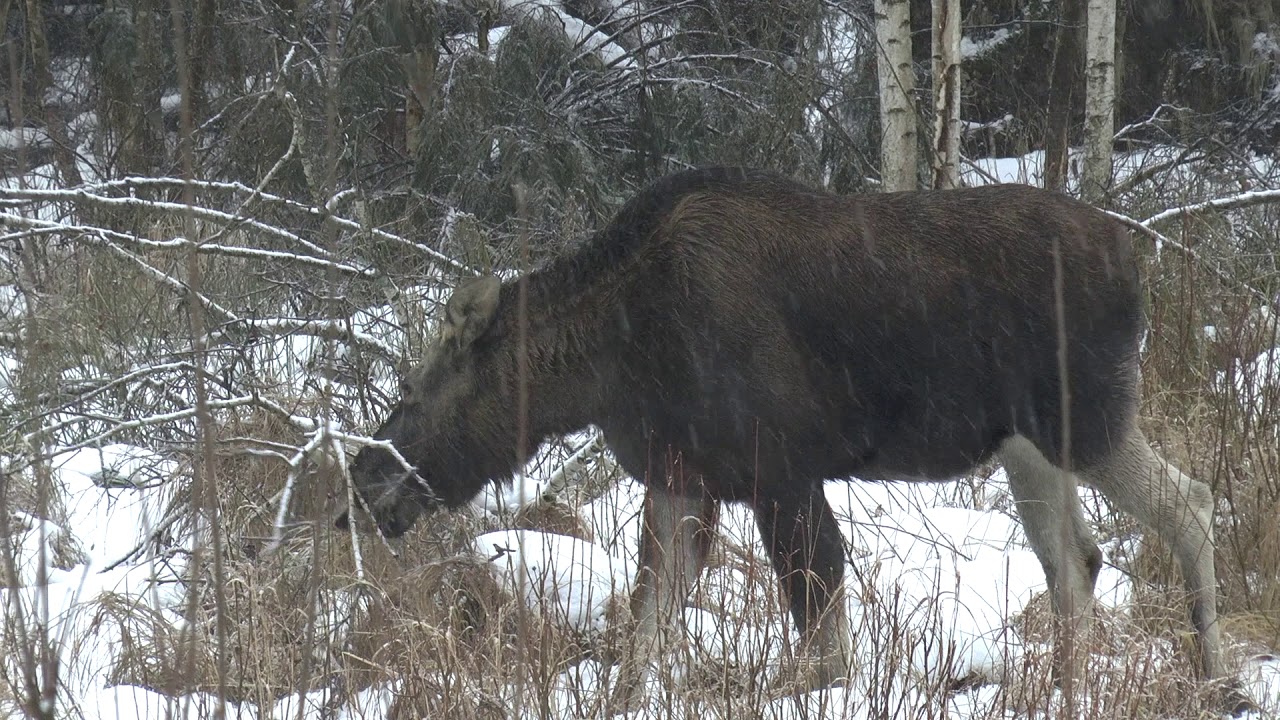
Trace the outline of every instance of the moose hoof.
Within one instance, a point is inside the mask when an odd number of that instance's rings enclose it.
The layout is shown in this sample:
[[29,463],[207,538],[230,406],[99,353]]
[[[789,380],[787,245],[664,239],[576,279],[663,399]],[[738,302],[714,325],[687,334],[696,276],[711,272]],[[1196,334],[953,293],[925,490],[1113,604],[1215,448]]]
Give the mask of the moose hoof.
[[844,687],[849,681],[848,673],[844,664],[835,659],[802,658],[797,661],[794,679],[790,682],[782,682],[780,689],[785,688],[785,694],[802,694],[837,687]]
[[640,691],[634,686],[624,687],[620,685],[611,695],[605,710],[605,716],[610,717],[627,714],[641,709],[642,704]]
[[1238,681],[1233,680],[1224,684],[1220,691],[1220,695],[1222,702],[1222,710],[1234,717],[1240,717],[1247,713],[1256,713],[1261,710],[1243,689]]
[[625,661],[620,667],[621,671],[616,684],[610,692],[604,715],[609,717],[631,713],[643,709],[650,685],[656,681],[650,673],[636,672],[634,668],[629,668]]

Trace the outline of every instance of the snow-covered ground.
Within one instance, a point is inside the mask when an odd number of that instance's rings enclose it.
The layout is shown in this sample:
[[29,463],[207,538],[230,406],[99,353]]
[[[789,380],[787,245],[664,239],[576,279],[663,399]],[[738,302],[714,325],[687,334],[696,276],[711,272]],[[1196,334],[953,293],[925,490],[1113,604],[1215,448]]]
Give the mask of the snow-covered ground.
[[[753,708],[766,718],[863,718],[889,706],[905,717],[991,718],[1027,716],[1005,705],[1000,686],[1020,683],[1031,656],[1043,656],[1047,648],[1019,630],[1020,617],[1044,587],[1043,575],[1011,510],[1002,472],[993,477],[947,485],[834,482],[826,486],[849,551],[845,590],[860,674],[850,685],[783,699],[761,698]],[[169,697],[154,689],[113,683],[113,668],[151,636],[188,633],[186,578],[188,554],[201,541],[190,521],[168,522],[170,504],[190,502],[179,492],[190,487],[189,469],[147,448],[110,444],[60,453],[51,463],[54,498],[46,517],[15,511],[9,525],[16,563],[0,594],[5,611],[5,647],[34,647],[36,631],[43,626],[61,661],[57,711],[60,717],[109,718],[210,717],[217,700],[207,693]],[[709,667],[758,668],[752,679],[765,689],[793,652],[795,631],[776,597],[768,562],[748,510],[729,506],[720,516],[720,559],[704,572],[685,612],[687,644],[669,657],[640,717],[729,717],[672,689]],[[499,529],[473,538],[473,549],[505,590],[546,617],[590,638],[603,636],[611,624],[610,607],[633,586],[642,493],[637,483],[625,479],[579,512],[592,540],[527,529]],[[349,357],[342,343],[300,333],[263,339],[248,350],[262,384],[306,395],[319,382],[343,383]],[[272,705],[231,704],[230,717],[386,718],[399,688],[390,683],[352,689],[335,710],[328,691],[283,696]],[[613,672],[588,658],[557,675],[546,703],[525,703],[524,717],[584,718],[608,692]],[[497,523],[540,497],[561,479],[551,453],[542,452],[514,487],[490,489],[471,509]],[[1237,366],[1231,378],[1241,402],[1253,408],[1280,393],[1280,350],[1271,349]],[[355,338],[400,356],[404,340],[396,310],[388,304],[357,313],[348,326]],[[994,181],[1040,183],[1041,154],[979,161],[964,176],[970,185]],[[1280,660],[1262,657],[1244,660],[1241,676],[1247,692],[1272,716],[1280,711]],[[1108,563],[1098,582],[1099,605],[1112,617],[1128,614],[1135,592],[1127,573]],[[405,288],[406,302],[427,307],[444,300],[438,285]],[[1122,177],[1163,159],[1154,151],[1117,157]],[[16,321],[22,314],[21,296],[13,287],[0,287],[0,315]],[[9,396],[17,359],[0,351],[0,401]],[[383,362],[372,371],[373,384],[387,396],[394,395],[391,367]],[[1171,655],[1167,642],[1138,658],[1116,657],[1113,661],[1161,664]],[[6,677],[19,678],[26,659],[19,652],[1,659]],[[1105,543],[1108,558],[1131,551],[1134,537]],[[0,717],[21,715],[11,699],[0,691]],[[941,693],[937,689],[962,679],[975,683],[963,692]],[[1085,506],[1097,509],[1101,500],[1084,488]],[[347,625],[332,621],[324,632],[340,634]],[[582,433],[567,444],[581,447],[591,436]],[[288,308],[281,308],[277,320],[292,323]],[[583,34],[584,46],[602,40]],[[19,332],[15,321],[0,332]],[[75,417],[54,414],[51,423]],[[1274,175],[1274,164],[1258,170]]]
[[[862,673],[850,686],[759,702],[764,717],[868,718],[872,694],[912,715],[940,702],[936,687],[950,679],[978,679],[976,688],[943,696],[948,718],[1017,717],[1001,710],[997,683],[1017,682],[1025,653],[1044,653],[1014,630],[1015,620],[1044,585],[1041,571],[1008,507],[1002,471],[982,482],[959,485],[829,483],[827,490],[852,556],[847,579],[849,616],[856,631],[859,667],[880,669],[889,627],[902,665],[887,684],[883,674]],[[112,686],[108,678],[129,633],[182,631],[184,552],[194,541],[189,527],[157,528],[181,469],[141,447],[113,445],[59,456],[54,463],[55,480],[67,502],[59,521],[20,516],[26,523],[18,536],[20,588],[0,591],[11,619],[16,602],[30,618],[47,601],[50,636],[62,652],[59,710],[67,717],[106,718],[210,717],[216,700],[209,694],[169,697],[142,687]],[[531,530],[500,530],[475,537],[474,548],[508,591],[542,613],[589,636],[605,631],[609,600],[632,586],[642,490],[626,479],[580,511],[596,542]],[[762,666],[761,686],[789,651],[795,635],[773,599],[756,597],[762,580],[746,576],[742,563],[722,562],[705,572],[685,614],[689,646],[669,661],[674,683],[703,665]],[[548,704],[529,703],[528,718],[551,708],[555,717],[583,717],[584,699],[608,692],[609,671],[589,658],[556,677]],[[759,568],[769,568],[748,510],[729,506],[720,518],[721,544]],[[232,704],[230,716],[292,718],[302,700],[302,717],[321,719],[326,696],[320,691],[303,698],[284,696],[272,708]],[[1245,663],[1247,689],[1273,712],[1280,710],[1280,660],[1258,660]],[[351,694],[337,718],[382,718],[390,707],[397,688],[376,685]],[[1125,573],[1107,565],[1098,583],[1099,604],[1123,612],[1132,590]],[[660,686],[636,717],[685,717],[685,710],[718,716],[713,708],[674,708]],[[530,477],[523,493],[519,487],[501,494],[508,508],[539,497],[542,480]],[[60,562],[66,569],[48,569],[44,586],[35,573],[42,548],[47,568]],[[136,605],[147,610],[145,618],[103,610]],[[21,657],[8,657],[9,673],[17,672]],[[1099,502],[1091,491],[1082,490],[1087,505]]]

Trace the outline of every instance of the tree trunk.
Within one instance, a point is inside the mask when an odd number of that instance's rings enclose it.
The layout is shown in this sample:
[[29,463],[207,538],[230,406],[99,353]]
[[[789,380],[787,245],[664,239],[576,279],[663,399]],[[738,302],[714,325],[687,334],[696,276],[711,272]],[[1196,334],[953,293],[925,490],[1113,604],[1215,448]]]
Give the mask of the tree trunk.
[[917,186],[916,116],[913,99],[914,79],[912,67],[909,0],[875,0],[876,36],[880,52],[877,57],[880,96],[881,138],[881,171],[884,191],[914,190]]
[[43,111],[47,132],[54,146],[54,159],[66,186],[76,186],[81,184],[81,176],[76,164],[75,151],[68,138],[65,120],[59,108],[47,101],[48,91],[53,85],[53,79],[42,8],[44,4],[35,0],[26,0],[28,38],[31,50],[35,84],[33,95]]
[[1082,198],[1097,203],[1109,190],[1112,179],[1113,122],[1115,99],[1115,35],[1116,7],[1115,0],[1088,0],[1087,19],[1084,165],[1081,186]]
[[191,39],[190,88],[190,107],[195,126],[199,127],[207,112],[208,99],[206,93],[207,75],[210,65],[213,61],[212,53],[215,33],[220,36],[233,34],[231,30],[217,27],[219,15],[215,0],[199,0],[191,20],[189,35]]
[[959,186],[960,88],[960,51],[961,29],[959,0],[932,0],[932,68],[935,120],[933,142],[933,162],[932,187],[941,189]]
[[407,153],[412,156],[416,153],[423,135],[423,126],[430,116],[433,106],[434,87],[437,65],[437,52],[434,45],[423,44],[402,59],[408,83],[408,91],[406,95],[405,122],[405,144]]
[[1061,23],[1057,33],[1048,106],[1045,143],[1044,188],[1061,190],[1065,187],[1068,161],[1069,133],[1074,109],[1079,101],[1074,97],[1081,64],[1080,35],[1083,28],[1085,13],[1085,0],[1063,0]]

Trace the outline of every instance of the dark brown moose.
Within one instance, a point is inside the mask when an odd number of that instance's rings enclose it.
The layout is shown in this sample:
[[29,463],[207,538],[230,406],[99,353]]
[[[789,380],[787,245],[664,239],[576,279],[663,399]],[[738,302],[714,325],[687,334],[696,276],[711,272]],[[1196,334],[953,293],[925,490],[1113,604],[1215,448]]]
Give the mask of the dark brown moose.
[[[374,435],[396,448],[412,470],[385,448],[366,446],[350,467],[359,498],[385,537],[401,536],[427,511],[461,507],[491,481],[508,480],[519,465],[516,449],[534,450],[546,438],[596,424],[624,470],[647,485],[639,579],[632,600],[635,636],[625,664],[633,673],[652,660],[704,562],[721,500],[752,507],[796,623],[807,638],[813,687],[836,682],[850,673],[848,631],[840,594],[846,554],[822,484],[831,479],[930,481],[959,477],[993,455],[1004,463],[1026,534],[1043,567],[1058,615],[1079,629],[1088,616],[1101,557],[1075,495],[1073,474],[1166,539],[1179,560],[1190,596],[1201,672],[1209,680],[1224,676],[1216,611],[1211,491],[1157,456],[1138,427],[1140,339],[1144,331],[1140,283],[1129,232],[1109,215],[1060,194],[1018,185],[837,197],[765,172],[720,168],[675,173],[645,188],[581,248],[528,275],[523,346],[517,284],[482,278],[462,282],[447,304],[439,339],[403,383],[401,403]],[[527,419],[518,417],[521,367],[527,376]]]

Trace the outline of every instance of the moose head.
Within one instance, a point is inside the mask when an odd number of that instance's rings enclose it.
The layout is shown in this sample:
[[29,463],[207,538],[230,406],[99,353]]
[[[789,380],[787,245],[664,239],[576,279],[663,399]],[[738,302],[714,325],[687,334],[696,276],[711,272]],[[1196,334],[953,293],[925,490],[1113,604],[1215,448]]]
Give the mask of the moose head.
[[[438,508],[458,508],[476,495],[484,484],[503,471],[492,472],[492,464],[514,464],[513,433],[503,436],[503,429],[511,426],[510,409],[479,403],[487,384],[499,382],[486,336],[493,330],[499,304],[501,284],[490,275],[463,281],[446,304],[439,333],[420,364],[405,375],[400,386],[400,402],[372,436],[390,445],[368,445],[359,452],[350,468],[359,505],[369,514],[382,537],[396,538],[405,534],[422,515]],[[338,528],[347,528],[351,518],[345,511],[337,520]]]

